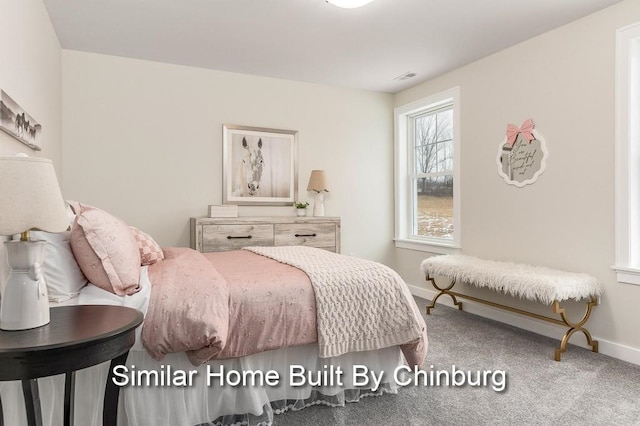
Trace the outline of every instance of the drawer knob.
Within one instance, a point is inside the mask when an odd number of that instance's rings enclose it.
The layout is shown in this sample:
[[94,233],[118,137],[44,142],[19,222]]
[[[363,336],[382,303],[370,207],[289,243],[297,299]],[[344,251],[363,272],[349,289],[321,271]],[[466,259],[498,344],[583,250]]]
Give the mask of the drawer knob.
[[311,233],[313,234],[296,234],[293,236],[298,237],[315,237],[318,235],[315,233]]
[[250,239],[253,237],[250,235],[246,236],[227,236],[227,239]]

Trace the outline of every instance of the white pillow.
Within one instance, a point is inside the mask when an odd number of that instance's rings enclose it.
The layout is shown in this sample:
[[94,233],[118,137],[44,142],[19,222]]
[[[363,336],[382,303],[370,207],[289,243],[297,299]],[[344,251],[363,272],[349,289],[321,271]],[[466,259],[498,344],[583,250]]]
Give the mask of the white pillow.
[[[71,249],[70,242],[70,230],[59,233],[51,233],[32,230],[30,233],[30,239],[35,241],[37,240],[46,241],[44,252],[44,274],[47,285],[49,301],[57,303],[64,302],[78,295],[81,289],[88,284],[88,280],[84,275],[76,261]],[[67,203],[66,209],[70,224],[74,221],[75,215],[69,204]],[[12,236],[14,240],[19,240],[20,234]]]
[[35,241],[39,240],[46,241],[44,252],[44,274],[47,286],[49,299],[50,302],[63,302],[70,299],[79,294],[80,290],[89,283],[80,269],[72,253],[70,243],[70,231],[66,231],[59,233],[50,233],[42,231],[36,231],[32,230],[30,233],[30,239]]

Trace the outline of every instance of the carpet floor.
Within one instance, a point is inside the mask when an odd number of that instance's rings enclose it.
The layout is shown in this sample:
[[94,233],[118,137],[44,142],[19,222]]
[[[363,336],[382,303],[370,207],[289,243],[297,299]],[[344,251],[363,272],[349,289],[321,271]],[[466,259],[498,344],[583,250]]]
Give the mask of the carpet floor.
[[[553,351],[560,343],[556,340],[438,304],[429,316],[424,315],[425,299],[416,298],[428,327],[429,348],[425,369],[452,371],[452,366],[459,370],[475,372],[488,370],[505,372],[507,385],[502,392],[493,391],[490,379],[488,387],[472,386],[406,386],[395,395],[363,398],[360,402],[348,404],[344,407],[313,406],[297,412],[288,412],[274,417],[275,426],[406,425],[640,425],[640,366],[628,363],[572,345],[563,355],[561,363],[553,360]],[[573,339],[585,339],[580,334]]]

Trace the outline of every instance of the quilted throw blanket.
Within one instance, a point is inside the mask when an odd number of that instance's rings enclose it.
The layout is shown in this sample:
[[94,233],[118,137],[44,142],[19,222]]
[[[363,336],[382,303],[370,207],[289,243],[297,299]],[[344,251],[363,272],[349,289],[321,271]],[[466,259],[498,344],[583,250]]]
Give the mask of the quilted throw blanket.
[[295,267],[305,272],[310,278],[316,298],[318,340],[320,357],[334,357],[348,352],[373,350],[409,342],[422,342],[415,344],[427,345],[421,339],[426,331],[426,326],[405,283],[395,271],[379,263],[354,257],[332,253],[321,249],[299,246],[287,246],[283,247],[246,247],[245,249]]

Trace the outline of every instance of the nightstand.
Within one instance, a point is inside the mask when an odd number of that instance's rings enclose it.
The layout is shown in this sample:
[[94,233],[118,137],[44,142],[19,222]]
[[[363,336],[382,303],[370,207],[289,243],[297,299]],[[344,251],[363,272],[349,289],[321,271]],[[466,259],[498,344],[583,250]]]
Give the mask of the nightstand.
[[[49,324],[34,329],[15,331],[0,331],[0,381],[21,380],[27,415],[28,425],[42,425],[42,417],[37,378],[65,373],[64,425],[72,425],[74,414],[75,371],[111,360],[105,391],[103,407],[103,422],[104,426],[116,424],[119,389],[113,382],[113,367],[125,363],[130,349],[135,342],[135,329],[142,323],[143,315],[137,310],[120,306],[86,305],[76,305],[51,308],[50,313],[51,320]],[[0,426],[4,424],[0,416]],[[2,411],[0,403],[0,415]]]

